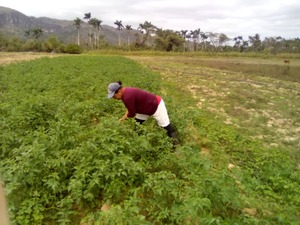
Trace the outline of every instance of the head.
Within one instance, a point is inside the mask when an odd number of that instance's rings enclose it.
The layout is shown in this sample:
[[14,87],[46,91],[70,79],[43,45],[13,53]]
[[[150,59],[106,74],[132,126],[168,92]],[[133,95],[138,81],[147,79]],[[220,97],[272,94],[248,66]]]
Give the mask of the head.
[[119,82],[111,83],[108,85],[108,96],[106,97],[111,98],[112,98],[120,100],[122,97],[123,92],[121,91],[123,90],[122,83],[121,81],[117,81]]

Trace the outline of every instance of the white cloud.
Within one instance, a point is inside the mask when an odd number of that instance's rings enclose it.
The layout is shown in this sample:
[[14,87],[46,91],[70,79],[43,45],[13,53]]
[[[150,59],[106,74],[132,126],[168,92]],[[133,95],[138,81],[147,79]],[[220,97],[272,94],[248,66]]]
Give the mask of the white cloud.
[[148,21],[160,28],[178,30],[192,30],[200,28],[203,32],[209,32],[224,33],[231,37],[233,37],[241,35],[245,37],[258,33],[262,37],[277,36],[281,36],[285,38],[293,38],[300,37],[300,1],[294,0],[222,0],[144,0],[112,0],[108,1],[90,0],[79,1],[77,0],[45,0],[38,3],[34,0],[13,0],[1,5],[20,11],[27,15],[36,17],[45,16],[58,19],[65,19],[72,20],[77,17],[83,18],[85,12],[91,12],[92,16],[102,20],[104,24],[114,26],[114,21],[122,19],[123,25],[130,25],[136,29],[141,22]]

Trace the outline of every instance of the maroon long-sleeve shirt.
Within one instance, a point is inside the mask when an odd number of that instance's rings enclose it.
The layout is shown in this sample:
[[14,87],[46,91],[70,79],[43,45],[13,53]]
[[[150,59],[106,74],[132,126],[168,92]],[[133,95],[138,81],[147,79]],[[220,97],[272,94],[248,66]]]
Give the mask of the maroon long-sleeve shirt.
[[128,113],[127,117],[133,117],[137,114],[153,115],[156,111],[161,98],[160,97],[146,91],[137,88],[127,87],[126,87],[122,97],[122,100],[124,104],[128,111]]

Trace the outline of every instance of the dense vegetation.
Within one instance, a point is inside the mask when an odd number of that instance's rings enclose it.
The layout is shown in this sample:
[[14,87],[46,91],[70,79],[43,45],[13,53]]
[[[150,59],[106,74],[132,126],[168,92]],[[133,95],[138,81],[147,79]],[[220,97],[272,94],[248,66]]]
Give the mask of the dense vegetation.
[[[285,39],[279,36],[273,37],[266,37],[262,40],[259,34],[252,35],[246,37],[239,36],[232,38],[223,33],[205,32],[199,29],[193,30],[183,30],[179,31],[160,29],[150,22],[146,21],[140,24],[136,31],[129,25],[123,26],[122,21],[117,21],[114,23],[117,27],[118,43],[113,43],[107,39],[101,25],[102,21],[95,18],[91,18],[91,14],[89,13],[83,18],[87,20],[87,24],[79,18],[74,19],[74,27],[77,31],[77,40],[71,43],[67,43],[60,39],[55,35],[43,37],[43,29],[39,27],[34,28],[24,31],[24,36],[12,38],[0,33],[0,51],[37,51],[67,53],[74,53],[78,54],[84,50],[120,49],[128,51],[145,50],[154,50],[172,52],[258,52],[269,53],[275,55],[281,53],[300,53],[300,38],[289,39]],[[88,33],[82,35],[82,26],[89,27]]]
[[[194,107],[195,102],[189,93],[177,93],[176,87],[161,79],[160,75],[149,70],[126,58],[115,56],[65,56],[51,59],[47,58],[0,67],[1,131],[0,173],[5,186],[11,216],[12,224],[263,224],[298,224],[300,217],[300,174],[295,161],[285,149],[267,148],[260,143],[242,135],[232,127],[226,126],[212,114]],[[181,133],[182,145],[174,151],[173,147],[164,130],[157,127],[153,120],[148,121],[142,126],[131,120],[122,123],[117,120],[124,112],[123,103],[106,99],[107,83],[121,79],[125,85],[136,86],[160,94],[165,100],[172,120]],[[106,211],[100,210],[103,205],[110,208]],[[173,95],[178,97],[175,102]]]
[[79,54],[83,51],[82,50],[77,44],[70,43],[72,44],[63,44],[57,37],[53,36],[50,37],[46,40],[40,40],[37,38],[22,39],[18,38],[6,38],[3,34],[2,36],[0,32],[0,51],[15,52],[29,51],[42,52],[62,53]]

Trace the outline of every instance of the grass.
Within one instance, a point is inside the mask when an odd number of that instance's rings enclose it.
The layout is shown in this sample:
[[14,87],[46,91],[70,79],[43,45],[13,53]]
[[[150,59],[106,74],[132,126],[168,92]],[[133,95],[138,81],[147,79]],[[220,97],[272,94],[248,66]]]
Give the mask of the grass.
[[[192,143],[199,149],[201,156],[210,157],[217,166],[227,161],[244,168],[249,162],[250,171],[256,172],[266,165],[266,161],[274,161],[274,164],[268,166],[263,179],[267,184],[252,190],[252,199],[245,196],[251,208],[258,209],[264,215],[271,215],[271,205],[267,206],[257,193],[263,193],[271,198],[275,197],[278,201],[284,201],[284,197],[271,194],[272,190],[276,190],[278,180],[274,182],[269,180],[268,175],[276,180],[276,175],[270,175],[272,170],[279,174],[285,171],[284,165],[291,160],[294,168],[294,173],[298,174],[300,169],[300,119],[300,88],[299,59],[292,60],[292,64],[288,66],[276,57],[267,59],[255,58],[216,58],[206,57],[158,56],[153,57],[147,56],[130,56],[130,58],[161,74],[164,81],[164,88],[163,93],[167,93],[173,104],[189,108],[192,114],[194,109],[200,109],[203,117],[216,121],[211,124],[212,128],[220,122],[226,124],[229,130],[224,131],[224,140],[228,140],[228,136],[233,129],[237,132],[236,141],[233,140],[232,146],[239,145],[238,135],[249,137],[259,145],[253,149],[243,149],[244,147],[229,147],[231,144],[226,141],[216,145],[220,140],[214,139],[214,135],[219,136],[218,132],[210,130],[205,126],[204,131],[198,131],[196,121],[191,120],[188,126],[188,133],[185,138],[187,142]],[[257,181],[249,180],[245,170],[240,175],[241,189],[248,190]],[[254,150],[260,149],[263,145],[265,149],[262,156]],[[278,157],[282,159],[281,153],[286,154],[287,158],[278,161]],[[279,213],[279,217],[289,214],[286,212]],[[228,147],[225,155],[221,149]],[[186,101],[192,97],[193,101],[189,100],[188,107]],[[281,168],[277,172],[278,163]],[[299,203],[294,203],[296,208]],[[221,125],[219,132],[223,129]],[[289,68],[288,73],[285,68]]]
[[[131,55],[127,57],[137,62],[114,56],[99,56],[95,54],[39,60],[1,68],[2,92],[3,133],[0,140],[4,142],[0,168],[10,193],[10,199],[14,199],[17,204],[12,206],[19,222],[32,221],[53,223],[58,218],[68,224],[72,220],[73,224],[240,224],[296,224],[300,220],[299,139],[299,83],[282,77],[281,73],[263,76],[253,57],[235,58],[215,58],[199,56],[164,55]],[[163,132],[156,127],[153,120],[147,121],[144,126],[137,126],[133,121],[120,124],[117,120],[117,115],[122,115],[124,110],[120,102],[107,101],[100,97],[106,89],[106,83],[119,79],[123,80],[125,85],[138,86],[161,95],[165,101],[172,121],[180,131],[182,144],[174,154],[170,152],[171,146]],[[282,66],[276,57],[263,63],[269,70],[275,65]],[[111,206],[109,212],[102,212],[99,207],[107,203]],[[24,200],[18,197],[27,195],[34,198]],[[24,191],[17,197],[11,193],[19,193],[17,187]],[[298,64],[297,59],[293,57],[293,63]],[[233,62],[240,61],[236,68]]]
[[[300,60],[295,60],[293,67],[289,75],[283,74],[281,69],[287,67],[278,58],[265,60],[248,58],[225,58],[209,59],[168,56],[156,57],[139,57],[130,57],[141,63],[155,71],[160,73],[165,81],[174,85],[179,93],[188,93],[196,100],[195,107],[209,111],[215,114],[224,120],[224,122],[239,129],[243,132],[248,133],[255,139],[264,139],[263,143],[267,146],[276,146],[291,149],[295,151],[300,148],[300,137],[299,133],[300,121],[300,78],[298,64],[299,66]],[[185,100],[179,96],[176,101],[181,102]],[[260,62],[264,67],[257,66],[256,62]],[[273,71],[267,73],[264,71]]]

